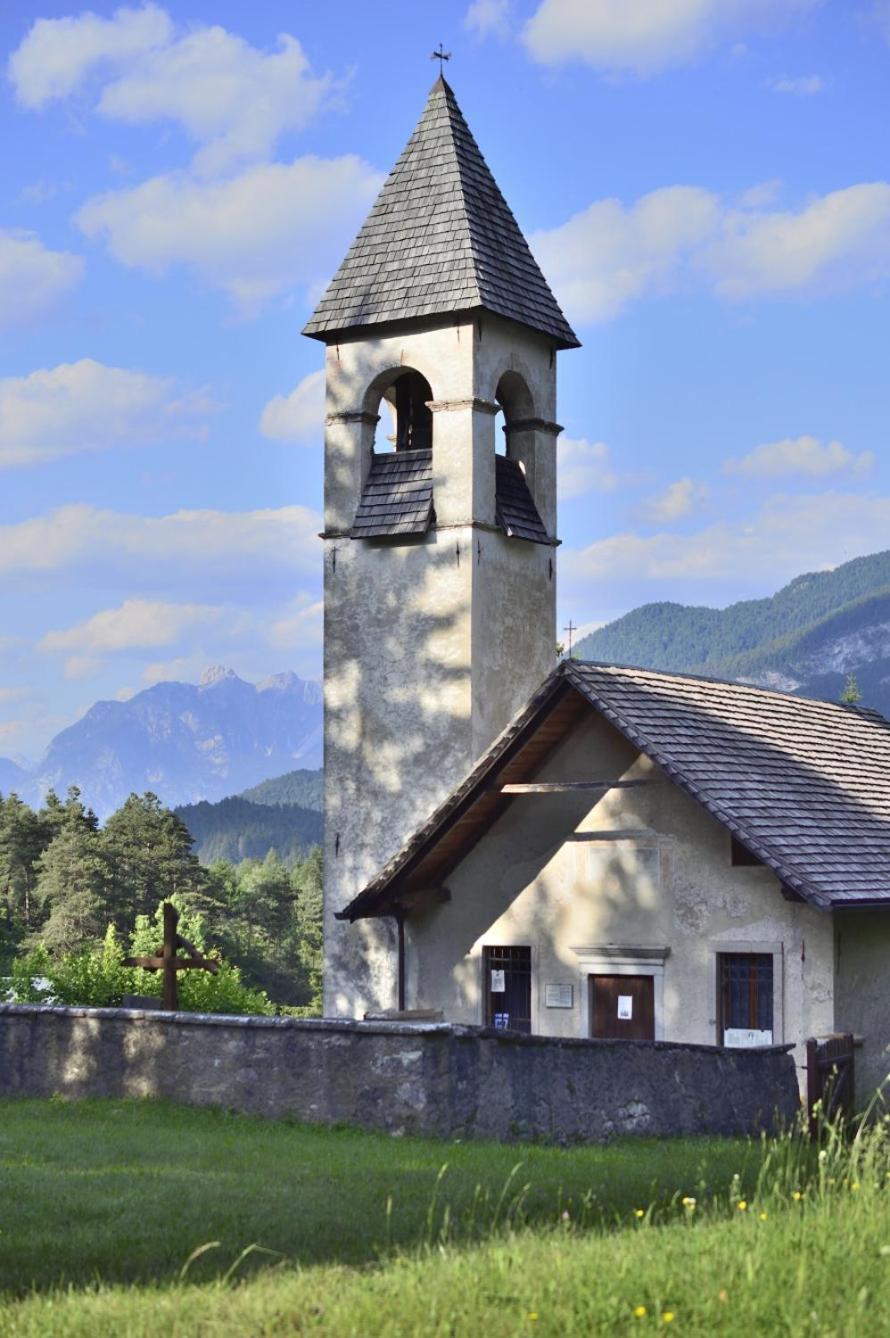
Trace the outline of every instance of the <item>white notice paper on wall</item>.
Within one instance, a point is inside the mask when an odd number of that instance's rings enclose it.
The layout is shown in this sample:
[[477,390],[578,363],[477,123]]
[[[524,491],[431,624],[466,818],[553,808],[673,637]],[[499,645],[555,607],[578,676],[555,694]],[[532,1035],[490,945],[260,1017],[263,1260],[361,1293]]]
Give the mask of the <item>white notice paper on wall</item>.
[[734,1028],[726,1028],[724,1032],[724,1043],[725,1047],[746,1048],[755,1048],[761,1046],[767,1046],[773,1044],[773,1034],[771,1030],[765,1030]]
[[505,971],[502,969],[492,969],[491,974],[491,991],[495,993],[505,992]]
[[633,1001],[632,996],[619,995],[617,1005],[617,1016],[619,1020],[631,1020],[633,1013]]

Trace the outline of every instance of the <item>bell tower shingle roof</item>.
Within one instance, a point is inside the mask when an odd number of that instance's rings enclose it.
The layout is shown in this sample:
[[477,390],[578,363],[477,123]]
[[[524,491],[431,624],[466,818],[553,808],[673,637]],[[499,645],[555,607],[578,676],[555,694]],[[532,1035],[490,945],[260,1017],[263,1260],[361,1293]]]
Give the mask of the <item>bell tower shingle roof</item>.
[[432,87],[424,112],[349,251],[302,333],[327,341],[342,331],[397,321],[485,310],[525,325],[552,338],[558,347],[578,347],[578,340],[561,311],[469,129],[450,86],[441,76]]

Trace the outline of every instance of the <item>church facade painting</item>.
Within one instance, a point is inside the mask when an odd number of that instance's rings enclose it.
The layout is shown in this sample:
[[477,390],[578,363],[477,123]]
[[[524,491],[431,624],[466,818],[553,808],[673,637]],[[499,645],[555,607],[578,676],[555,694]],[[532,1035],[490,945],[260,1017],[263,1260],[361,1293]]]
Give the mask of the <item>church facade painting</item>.
[[451,1021],[561,1035],[747,1045],[793,1042],[842,1028],[865,1036],[863,1082],[882,1079],[890,1028],[886,1003],[890,967],[890,727],[874,714],[739,685],[568,662],[555,669],[557,356],[577,344],[444,80],[439,79],[413,135],[305,332],[326,342],[325,530],[325,1014],[358,1018],[369,1012],[425,1010]]

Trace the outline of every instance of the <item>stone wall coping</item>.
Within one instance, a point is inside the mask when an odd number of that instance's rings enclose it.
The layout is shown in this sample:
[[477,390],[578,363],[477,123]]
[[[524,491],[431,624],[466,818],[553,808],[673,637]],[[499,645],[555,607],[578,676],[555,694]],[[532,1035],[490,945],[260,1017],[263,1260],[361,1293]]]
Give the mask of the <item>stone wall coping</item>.
[[785,1054],[794,1049],[793,1043],[747,1048],[729,1048],[699,1043],[547,1036],[466,1024],[392,1021],[361,1021],[349,1019],[322,1018],[271,1017],[260,1015],[233,1015],[190,1012],[166,1012],[162,1010],[1,1002],[0,1016],[52,1016],[182,1026],[214,1026],[261,1030],[266,1029],[396,1036],[437,1035],[468,1039],[491,1038],[504,1045],[591,1049],[608,1047],[624,1049],[704,1053],[724,1053],[735,1058],[747,1053],[764,1054]]

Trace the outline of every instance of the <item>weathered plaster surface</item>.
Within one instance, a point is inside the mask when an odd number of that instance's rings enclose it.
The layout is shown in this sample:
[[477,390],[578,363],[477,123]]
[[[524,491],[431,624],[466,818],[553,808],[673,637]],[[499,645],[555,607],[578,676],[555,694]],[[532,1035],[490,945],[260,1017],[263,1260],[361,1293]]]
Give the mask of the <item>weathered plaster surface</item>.
[[[729,834],[602,719],[591,716],[551,757],[538,779],[561,780],[647,778],[654,783],[642,788],[609,791],[597,799],[586,793],[517,796],[508,810],[447,878],[452,901],[408,918],[408,1007],[438,1007],[448,1020],[474,1024],[482,1021],[481,966],[483,944],[532,946],[532,1030],[546,1035],[589,1036],[588,991],[589,960],[604,944],[668,949],[663,961],[661,1036],[670,1041],[717,1043],[716,953],[723,951],[756,951],[773,953],[777,1042],[794,1042],[800,1063],[804,1039],[834,1027],[832,918],[802,903],[784,900],[774,874],[764,867],[732,867]],[[545,1008],[545,983],[573,984],[574,1008]],[[610,831],[626,835],[602,839]]]
[[852,1033],[863,1038],[862,1046],[856,1050],[855,1063],[857,1101],[865,1104],[890,1074],[890,914],[880,910],[841,911],[835,915],[835,1031]]
[[453,1137],[601,1142],[618,1134],[749,1133],[795,1114],[797,1101],[792,1058],[778,1050],[745,1053],[629,1042],[564,1042],[456,1027],[223,1017],[107,1009],[49,1008],[31,1005],[0,1005],[0,1096],[155,1097],[313,1123],[344,1123],[391,1132]]
[[[494,528],[494,454],[500,419],[493,412],[498,384],[507,372],[524,381],[535,421],[550,423],[555,410],[555,359],[545,339],[486,316],[480,321],[394,335],[352,339],[326,351],[327,401],[325,515],[325,857],[326,1015],[354,1016],[396,1004],[392,925],[375,921],[347,928],[334,918],[456,784],[553,667],[555,652],[555,548],[510,539]],[[370,462],[381,393],[392,375],[407,366],[424,374],[433,392],[433,497],[437,526],[423,539],[399,543],[350,540],[348,534]],[[551,426],[524,430],[521,443],[540,510],[555,525],[555,434]],[[391,427],[385,416],[376,428],[380,450]]]

